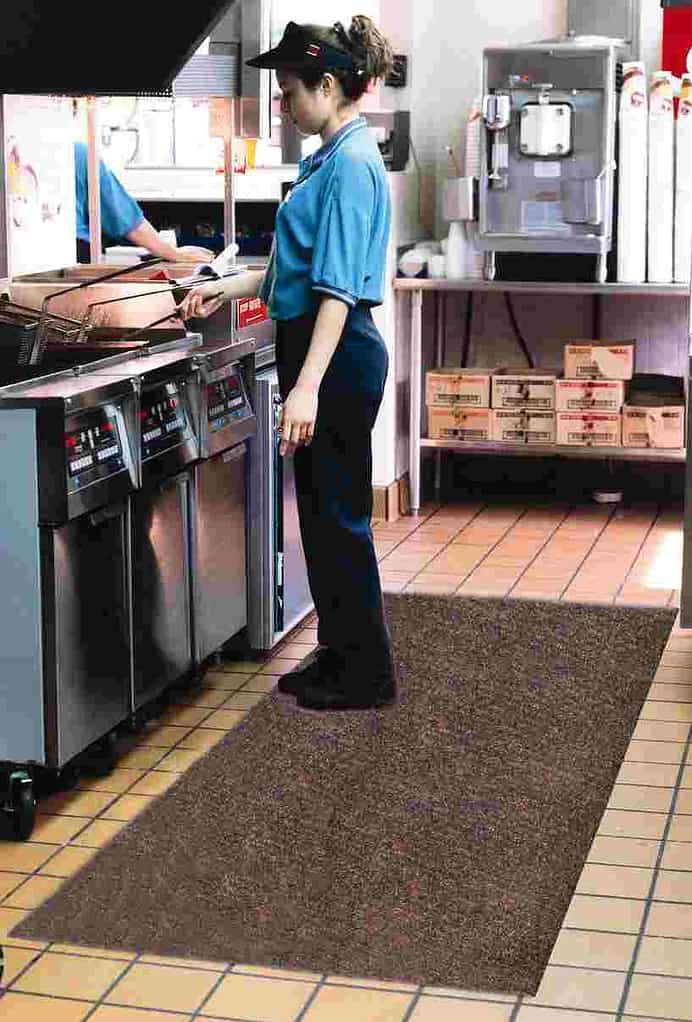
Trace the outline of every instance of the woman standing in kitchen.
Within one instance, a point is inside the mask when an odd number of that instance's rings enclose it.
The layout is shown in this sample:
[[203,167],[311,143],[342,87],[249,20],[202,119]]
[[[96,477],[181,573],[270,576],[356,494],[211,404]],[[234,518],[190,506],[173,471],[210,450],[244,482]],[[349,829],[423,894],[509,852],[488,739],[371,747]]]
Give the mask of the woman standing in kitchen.
[[298,177],[277,212],[273,251],[265,274],[248,272],[220,283],[203,284],[188,295],[183,307],[184,316],[211,315],[225,299],[259,293],[277,324],[277,369],[282,400],[281,455],[293,452],[300,525],[311,591],[318,616],[318,651],[313,659],[280,679],[278,689],[297,695],[299,705],[314,709],[363,709],[394,702],[396,694],[395,673],[371,528],[372,498],[371,434],[382,398],[388,367],[387,349],[373,321],[370,309],[382,302],[391,211],[386,172],[375,140],[359,110],[359,101],[371,85],[391,69],[391,48],[369,18],[357,15],[347,32],[340,22],[330,28],[290,22],[277,46],[247,63],[254,67],[275,69],[282,94],[282,110],[304,136],[320,134],[323,146],[300,163]]

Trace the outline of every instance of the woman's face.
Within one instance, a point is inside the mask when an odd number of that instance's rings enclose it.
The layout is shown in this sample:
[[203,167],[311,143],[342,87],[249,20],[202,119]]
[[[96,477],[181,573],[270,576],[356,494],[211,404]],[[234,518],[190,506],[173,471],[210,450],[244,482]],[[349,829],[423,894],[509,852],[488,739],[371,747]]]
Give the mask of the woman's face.
[[281,111],[287,115],[300,133],[306,136],[317,134],[322,130],[332,111],[333,102],[331,89],[325,91],[320,84],[314,89],[309,89],[296,74],[288,71],[277,70],[277,81],[282,92]]

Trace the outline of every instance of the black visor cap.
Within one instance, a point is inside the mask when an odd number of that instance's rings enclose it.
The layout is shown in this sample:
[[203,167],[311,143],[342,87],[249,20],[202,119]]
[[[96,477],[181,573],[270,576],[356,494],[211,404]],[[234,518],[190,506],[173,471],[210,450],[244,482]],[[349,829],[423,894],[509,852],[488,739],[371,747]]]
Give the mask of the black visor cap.
[[318,70],[338,69],[355,70],[354,61],[350,55],[321,40],[314,38],[295,22],[289,22],[277,46],[254,58],[245,62],[247,66],[264,69],[273,69],[284,68],[288,70],[300,70],[311,68]]

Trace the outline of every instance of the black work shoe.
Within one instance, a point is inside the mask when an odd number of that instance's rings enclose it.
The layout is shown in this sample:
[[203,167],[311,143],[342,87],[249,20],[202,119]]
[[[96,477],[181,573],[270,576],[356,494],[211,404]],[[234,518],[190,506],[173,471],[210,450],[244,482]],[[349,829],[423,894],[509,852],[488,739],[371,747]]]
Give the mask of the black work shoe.
[[335,655],[329,648],[320,648],[315,652],[310,654],[298,667],[284,675],[280,678],[277,686],[279,691],[285,694],[298,695],[308,683],[315,686],[320,686],[326,679],[330,677],[335,665]]
[[355,686],[346,682],[326,679],[323,684],[317,686],[308,681],[297,696],[298,706],[316,710],[347,710],[368,709],[395,703],[397,690],[395,678],[389,677],[373,681],[368,685]]

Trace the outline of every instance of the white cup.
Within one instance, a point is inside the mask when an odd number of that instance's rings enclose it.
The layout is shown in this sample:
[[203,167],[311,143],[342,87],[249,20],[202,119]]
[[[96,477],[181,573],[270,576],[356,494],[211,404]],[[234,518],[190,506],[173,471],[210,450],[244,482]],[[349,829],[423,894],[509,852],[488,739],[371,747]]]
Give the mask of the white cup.
[[438,279],[446,277],[446,256],[443,254],[436,254],[431,256],[428,262],[428,272],[430,277]]

